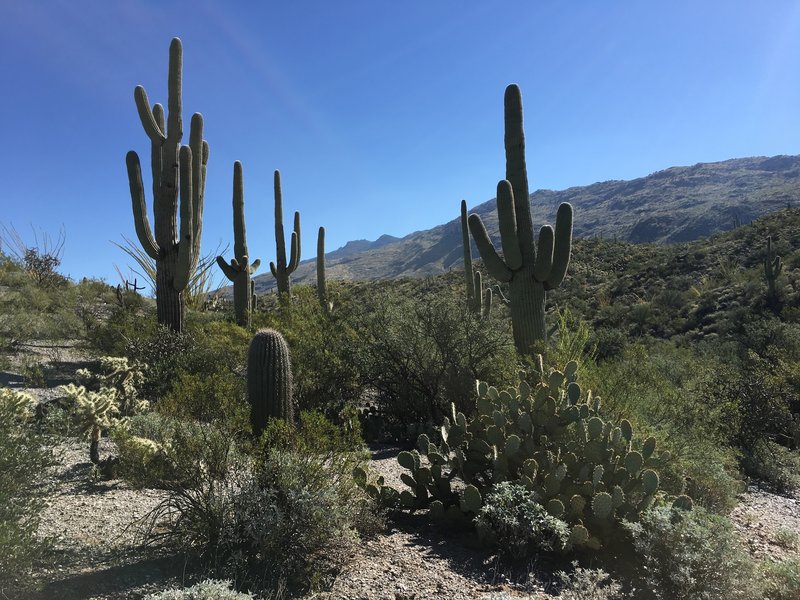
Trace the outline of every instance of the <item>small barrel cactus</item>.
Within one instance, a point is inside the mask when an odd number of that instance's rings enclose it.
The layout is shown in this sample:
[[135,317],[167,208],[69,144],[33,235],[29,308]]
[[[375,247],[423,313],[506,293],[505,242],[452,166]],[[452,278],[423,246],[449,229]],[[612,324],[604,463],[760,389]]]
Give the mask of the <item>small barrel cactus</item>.
[[279,418],[291,423],[293,418],[291,365],[288,345],[280,332],[270,329],[262,329],[257,332],[251,341],[248,352],[247,380],[248,400],[251,406],[251,421],[254,435],[259,436],[263,431],[269,418]]

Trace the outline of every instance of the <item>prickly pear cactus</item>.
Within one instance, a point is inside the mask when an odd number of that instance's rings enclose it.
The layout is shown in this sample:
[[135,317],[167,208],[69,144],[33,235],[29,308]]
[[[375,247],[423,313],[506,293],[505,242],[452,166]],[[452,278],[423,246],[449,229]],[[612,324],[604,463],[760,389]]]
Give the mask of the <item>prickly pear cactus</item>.
[[[508,481],[520,483],[533,492],[550,514],[571,524],[570,544],[599,548],[615,535],[620,519],[634,520],[658,499],[659,477],[656,470],[671,458],[668,452],[657,453],[655,439],[636,440],[630,421],[615,423],[601,415],[601,398],[583,390],[577,381],[578,364],[572,361],[562,371],[541,369],[531,377],[524,375],[516,386],[502,391],[481,382],[477,384],[476,414],[470,418],[453,409],[439,431],[440,443],[434,444],[426,434],[419,437],[417,450],[400,453],[397,460],[408,472],[401,478],[409,489],[400,492],[400,504],[409,509],[429,507],[431,515],[455,519],[454,510],[468,516],[480,510],[483,497],[499,482]],[[682,508],[691,509],[691,498],[683,497],[675,501]],[[452,482],[457,478],[465,483],[458,492]]]

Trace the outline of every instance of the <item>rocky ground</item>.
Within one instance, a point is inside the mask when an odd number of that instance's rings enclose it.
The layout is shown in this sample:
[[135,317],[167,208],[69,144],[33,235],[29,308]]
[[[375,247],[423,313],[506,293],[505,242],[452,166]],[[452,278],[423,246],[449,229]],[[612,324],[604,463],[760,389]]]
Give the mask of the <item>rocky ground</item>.
[[[42,591],[24,598],[40,599],[131,599],[185,583],[190,570],[183,557],[141,546],[140,528],[134,525],[163,498],[162,491],[130,489],[123,481],[97,481],[92,476],[92,466],[88,459],[88,443],[76,438],[64,438],[60,445],[59,463],[51,478],[52,489],[39,533],[55,539],[55,557],[34,576]],[[535,599],[553,598],[552,573],[567,566],[563,563],[539,562],[520,572],[503,571],[494,557],[471,545],[469,539],[450,536],[429,527],[423,515],[404,517],[392,523],[386,531],[361,543],[329,591],[308,597],[329,600],[403,600],[488,598],[491,592],[504,591],[512,595],[532,595]],[[754,557],[778,560],[800,557],[800,498],[780,496],[753,486],[747,490],[731,517]],[[23,388],[44,401],[58,395],[53,386],[69,378],[69,372],[87,360],[75,348],[44,349],[32,349],[35,357],[49,359],[43,388]],[[399,486],[400,468],[394,460],[399,448],[374,446],[372,466],[390,481]],[[5,371],[2,384],[21,388],[15,372]],[[114,451],[111,441],[102,440],[101,455]],[[0,590],[0,598],[13,598]]]

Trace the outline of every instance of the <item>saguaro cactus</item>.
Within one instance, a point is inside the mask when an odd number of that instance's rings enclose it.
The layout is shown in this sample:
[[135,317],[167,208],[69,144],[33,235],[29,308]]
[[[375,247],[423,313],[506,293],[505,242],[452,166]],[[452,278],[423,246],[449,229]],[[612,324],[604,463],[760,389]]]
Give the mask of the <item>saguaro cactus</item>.
[[[142,86],[135,87],[134,98],[143,127],[151,142],[151,163],[153,186],[154,236],[149,224],[139,158],[135,151],[128,152],[126,159],[136,234],[145,252],[156,261],[156,297],[158,322],[168,326],[175,331],[182,331],[185,311],[185,302],[183,294],[191,275],[196,269],[199,257],[202,226],[203,202],[209,147],[203,136],[203,119],[201,113],[195,113],[191,121],[189,146],[180,146],[183,133],[182,110],[182,46],[179,38],[173,38],[170,47],[168,82],[168,115],[166,123],[163,106],[157,103],[151,107],[146,92]],[[178,228],[176,215],[180,194],[180,232]]]
[[279,294],[290,294],[290,276],[296,269],[300,260],[301,243],[300,232],[300,214],[296,211],[294,215],[294,226],[290,246],[290,259],[287,265],[286,259],[285,240],[283,221],[282,198],[280,172],[276,170],[274,174],[275,216],[275,236],[276,240],[277,264],[271,261],[270,269],[277,282],[277,287]]
[[518,85],[509,85],[505,93],[505,129],[506,179],[499,183],[497,189],[497,206],[503,258],[498,255],[479,216],[475,214],[469,215],[469,226],[485,266],[497,280],[509,283],[509,292],[513,334],[516,348],[521,354],[532,354],[535,342],[546,340],[545,311],[546,292],[559,286],[565,277],[570,259],[572,238],[572,205],[564,202],[558,209],[555,230],[547,224],[540,229],[538,245],[535,241],[531,214],[526,166],[521,93]]
[[467,211],[466,200],[461,200],[461,218],[462,242],[464,258],[467,305],[470,310],[476,314],[483,316],[488,316],[490,312],[492,303],[492,290],[488,288],[484,290],[481,273],[473,268],[468,226]]
[[242,326],[246,327],[250,326],[253,292],[251,284],[251,275],[256,271],[260,264],[260,259],[257,259],[250,265],[247,247],[244,208],[243,177],[242,164],[238,161],[234,161],[233,198],[234,257],[228,265],[222,256],[217,256],[217,263],[227,278],[233,282],[234,294],[234,306],[237,323]]
[[765,275],[768,285],[768,301],[773,304],[777,298],[775,283],[782,270],[782,259],[777,254],[772,247],[771,235],[767,237],[766,246],[766,255],[764,261],[764,269]]
[[325,227],[320,227],[318,232],[316,265],[317,277],[317,295],[320,303],[326,312],[330,312],[332,305],[328,302],[327,291],[325,265]]
[[255,334],[251,341],[248,352],[247,378],[248,400],[251,406],[251,421],[254,435],[258,436],[263,432],[269,418],[279,418],[291,423],[293,419],[292,390],[292,381],[289,350],[286,341],[278,331],[270,329],[262,329]]

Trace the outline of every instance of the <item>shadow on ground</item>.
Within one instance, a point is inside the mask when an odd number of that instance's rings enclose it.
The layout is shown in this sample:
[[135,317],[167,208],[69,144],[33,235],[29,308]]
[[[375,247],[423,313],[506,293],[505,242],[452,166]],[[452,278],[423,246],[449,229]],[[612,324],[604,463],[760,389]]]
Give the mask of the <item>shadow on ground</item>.
[[173,581],[178,585],[182,580],[188,568],[182,555],[170,555],[155,557],[130,557],[131,562],[115,565],[85,573],[71,574],[63,578],[48,582],[40,591],[24,596],[33,600],[74,600],[97,597],[106,598],[139,598],[160,589],[164,589],[165,581]]

